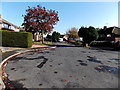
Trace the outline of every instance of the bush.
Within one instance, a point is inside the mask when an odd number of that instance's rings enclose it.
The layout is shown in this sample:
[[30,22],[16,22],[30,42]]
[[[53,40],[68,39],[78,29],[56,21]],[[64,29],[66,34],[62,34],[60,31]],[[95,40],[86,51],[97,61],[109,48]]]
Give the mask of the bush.
[[26,47],[24,48],[28,47],[31,47],[32,45],[32,34],[27,32],[20,32],[6,31],[0,31],[1,34],[2,32],[2,38],[1,36],[2,40],[2,46],[6,46],[15,47]]
[[83,42],[76,42],[76,44],[81,45],[83,45]]
[[69,40],[66,42],[71,43],[75,43],[77,41],[73,40]]
[[111,45],[111,42],[107,41],[92,41],[90,44],[91,47],[111,47],[112,43]]
[[85,46],[82,44],[85,44],[81,41],[69,40],[66,42],[73,44],[77,46]]
[[51,41],[53,40],[49,38],[45,38],[44,41]]

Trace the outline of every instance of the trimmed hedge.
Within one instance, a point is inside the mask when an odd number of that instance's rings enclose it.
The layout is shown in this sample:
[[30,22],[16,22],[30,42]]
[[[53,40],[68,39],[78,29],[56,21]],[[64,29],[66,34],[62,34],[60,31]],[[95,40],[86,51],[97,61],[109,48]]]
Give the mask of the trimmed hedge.
[[19,47],[28,48],[32,46],[32,34],[27,32],[18,32],[8,31],[4,31],[0,30],[0,34],[2,31],[2,46],[16,47]]
[[90,44],[91,47],[111,47],[112,46],[111,42],[107,41],[92,41]]

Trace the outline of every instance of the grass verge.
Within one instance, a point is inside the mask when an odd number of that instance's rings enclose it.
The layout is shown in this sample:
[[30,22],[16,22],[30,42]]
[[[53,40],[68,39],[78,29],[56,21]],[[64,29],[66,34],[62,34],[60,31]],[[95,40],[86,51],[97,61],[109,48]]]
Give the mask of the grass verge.
[[49,42],[45,41],[43,44],[40,42],[33,42],[33,44],[42,45],[49,45],[47,46],[51,45],[55,45],[51,42]]

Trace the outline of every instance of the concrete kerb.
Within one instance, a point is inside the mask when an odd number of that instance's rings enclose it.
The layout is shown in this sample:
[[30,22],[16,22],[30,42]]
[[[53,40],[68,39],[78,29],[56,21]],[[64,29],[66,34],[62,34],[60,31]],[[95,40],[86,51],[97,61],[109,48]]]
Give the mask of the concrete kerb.
[[5,90],[6,87],[3,81],[3,79],[7,78],[7,73],[6,75],[4,68],[5,70],[5,66],[6,66],[8,61],[13,58],[19,55],[29,52],[35,52],[44,50],[49,49],[55,49],[56,47],[57,46],[53,47],[48,47],[37,49],[39,48],[31,48],[35,50],[28,50],[21,52],[16,53],[4,59],[0,64],[0,90]]

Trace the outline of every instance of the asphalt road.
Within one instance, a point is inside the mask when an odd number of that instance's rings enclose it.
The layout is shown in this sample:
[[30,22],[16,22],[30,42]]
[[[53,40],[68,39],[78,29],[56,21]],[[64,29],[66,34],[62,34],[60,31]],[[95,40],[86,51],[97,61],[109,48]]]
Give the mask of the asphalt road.
[[8,77],[12,82],[13,84],[19,88],[118,88],[118,62],[120,61],[118,58],[118,51],[108,50],[95,49],[91,49],[83,47],[75,47],[71,45],[67,44],[62,44],[58,43],[56,49],[54,50],[48,50],[35,52],[31,52],[20,55],[14,58],[10,61],[8,63],[5,70],[8,75]]

